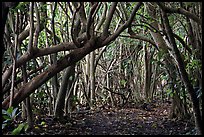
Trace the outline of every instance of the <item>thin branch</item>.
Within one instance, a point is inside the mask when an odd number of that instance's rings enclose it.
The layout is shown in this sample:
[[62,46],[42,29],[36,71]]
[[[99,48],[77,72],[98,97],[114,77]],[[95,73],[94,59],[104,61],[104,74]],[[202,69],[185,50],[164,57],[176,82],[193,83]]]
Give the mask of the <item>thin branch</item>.
[[57,43],[55,35],[55,22],[54,21],[55,13],[57,6],[57,2],[55,2],[54,9],[51,10],[53,10],[52,15],[51,23],[53,36],[53,41],[56,46]]
[[192,51],[189,47],[183,40],[181,37],[174,33],[173,34],[173,35],[183,46],[191,55],[192,53]]
[[72,15],[73,17],[73,12],[72,8],[70,4],[70,2],[67,2],[69,8]]
[[142,4],[142,2],[138,2],[136,6],[135,4],[135,6],[128,21],[121,26],[116,32],[104,40],[102,43],[103,46],[116,39],[120,34],[120,33],[130,26],[134,18],[136,13],[139,9]]
[[157,50],[158,48],[153,40],[150,39],[144,36],[140,36],[140,35],[135,34],[133,35],[120,35],[118,36],[125,37],[136,39],[142,40],[148,42],[153,45]]
[[30,29],[29,38],[28,51],[31,55],[33,51],[33,30],[34,26],[33,15],[33,8],[34,2],[30,2]]
[[117,5],[117,2],[113,2],[108,13],[108,16],[104,25],[102,36],[105,37],[109,36],[108,35],[108,31],[112,18]]
[[90,13],[88,17],[86,28],[86,33],[88,41],[89,40],[91,36],[90,32],[91,24],[93,24],[93,16],[94,12],[96,9],[98,5],[98,2],[94,4],[91,8]]
[[34,44],[33,47],[37,48],[38,40],[40,29],[40,17],[38,8],[36,2],[34,2],[35,13],[36,13],[37,24],[35,32]]
[[11,89],[10,96],[10,102],[9,106],[10,108],[13,104],[14,92],[14,84],[16,73],[16,55],[15,57],[17,50],[17,39],[16,41],[17,37],[16,35],[15,37],[15,47],[13,61],[12,77]]
[[81,5],[80,3],[80,6],[76,8],[76,9],[73,16],[71,28],[71,37],[74,44],[79,48],[81,47],[80,43],[76,40],[76,38],[74,30],[74,23],[76,16],[77,12],[79,12]]
[[94,70],[96,70],[96,68],[100,58],[101,58],[103,54],[106,50],[107,46],[105,46],[101,49],[103,50],[100,50],[100,51],[96,59],[95,58],[94,66]]
[[106,18],[107,8],[107,3],[104,3],[104,8],[101,19],[97,25],[95,31],[100,29],[100,28],[104,22]]
[[[30,71],[27,75],[29,76],[41,70],[46,66],[43,65],[34,70]],[[10,84],[4,88],[2,94],[3,95],[8,92],[11,86],[11,84]],[[23,78],[22,78],[18,79],[18,80],[14,82],[14,86],[18,85],[19,83],[23,81]]]
[[67,12],[63,7],[59,1],[58,3],[59,5],[66,15],[70,20],[71,20],[71,19]]

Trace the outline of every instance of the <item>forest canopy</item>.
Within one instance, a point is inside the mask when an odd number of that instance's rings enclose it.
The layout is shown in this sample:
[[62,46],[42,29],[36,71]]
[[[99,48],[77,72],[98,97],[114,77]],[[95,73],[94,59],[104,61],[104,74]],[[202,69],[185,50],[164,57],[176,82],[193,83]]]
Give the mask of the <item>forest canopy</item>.
[[29,126],[33,127],[33,116],[37,110],[52,115],[56,118],[60,118],[77,108],[84,106],[90,109],[94,109],[102,105],[106,104],[123,107],[127,104],[132,103],[136,105],[149,102],[156,100],[168,101],[172,101],[172,108],[170,114],[170,118],[188,118],[192,116],[194,120],[197,133],[202,135],[203,131],[201,128],[203,123],[202,114],[202,2],[2,2],[2,40],[1,51],[3,52],[1,56],[2,66],[2,109],[17,108],[22,112],[22,117],[27,120]]

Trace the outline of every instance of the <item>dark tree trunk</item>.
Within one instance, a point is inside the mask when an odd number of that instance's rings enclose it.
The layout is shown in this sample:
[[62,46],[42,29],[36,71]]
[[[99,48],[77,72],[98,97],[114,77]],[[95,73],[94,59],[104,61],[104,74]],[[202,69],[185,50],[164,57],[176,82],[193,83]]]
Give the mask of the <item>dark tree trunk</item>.
[[[17,6],[19,2],[2,2],[2,26],[1,24],[2,28],[1,32],[4,32],[6,22],[8,13],[10,8],[13,8]],[[5,48],[3,44],[1,48],[3,49],[0,51],[3,51],[2,55],[2,57],[5,50]]]
[[164,20],[164,24],[167,35],[170,43],[173,49],[175,58],[178,63],[178,67],[181,74],[182,79],[189,94],[190,94],[191,100],[193,104],[193,108],[195,121],[195,125],[197,129],[197,133],[202,135],[203,134],[202,123],[203,123],[202,120],[201,113],[199,105],[199,101],[197,97],[196,93],[193,88],[193,86],[190,81],[188,77],[188,74],[185,69],[183,60],[182,59],[181,55],[177,47],[175,40],[173,36],[173,33],[169,24],[169,19],[168,21],[167,12],[166,14],[163,10],[162,15],[162,16]]
[[56,118],[62,118],[64,113],[63,112],[64,107],[65,103],[65,98],[68,86],[69,79],[73,69],[74,69],[74,65],[69,67],[65,70],[64,75],[62,81],[62,83],[59,90],[56,101],[55,109],[55,113],[54,114]]

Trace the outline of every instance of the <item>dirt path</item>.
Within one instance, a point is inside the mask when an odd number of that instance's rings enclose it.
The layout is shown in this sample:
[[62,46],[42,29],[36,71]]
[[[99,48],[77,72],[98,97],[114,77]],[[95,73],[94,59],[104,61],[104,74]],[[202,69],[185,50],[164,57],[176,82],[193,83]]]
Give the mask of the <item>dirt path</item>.
[[[169,106],[166,104],[162,106],[157,105],[157,106],[151,108],[151,110],[146,110],[139,108],[135,108],[113,109],[105,109],[93,113],[89,113],[73,115],[71,119],[63,121],[63,124],[55,122],[56,123],[51,123],[46,126],[42,127],[42,126],[31,133],[27,134],[39,134],[43,135],[50,134],[56,134],[60,135],[64,134],[69,135],[172,135],[185,134],[189,133],[190,134],[194,134],[189,132],[195,128],[191,123],[184,121],[177,121],[168,119]],[[48,121],[45,118],[44,121]]]
[[188,124],[182,121],[173,121],[168,119],[167,111],[166,110],[162,111],[158,111],[154,110],[150,111],[145,111],[145,110],[130,108],[132,109],[123,109],[115,111],[109,112],[111,111],[105,111],[92,115],[88,115],[85,117],[83,126],[78,126],[80,125],[76,126],[82,129],[78,131],[82,134],[101,135],[170,135],[181,134],[185,134],[190,128]]

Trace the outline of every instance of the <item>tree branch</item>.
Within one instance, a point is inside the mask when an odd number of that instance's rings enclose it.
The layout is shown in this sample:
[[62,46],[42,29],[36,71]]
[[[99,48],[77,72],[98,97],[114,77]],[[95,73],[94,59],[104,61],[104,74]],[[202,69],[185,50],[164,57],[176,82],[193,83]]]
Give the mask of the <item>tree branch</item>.
[[[37,27],[36,25],[35,35],[33,47],[37,48],[39,34],[40,32],[40,17],[38,8],[36,2],[34,2],[35,14],[36,12],[37,25],[36,23]],[[34,26],[34,25],[33,24],[33,26]]]
[[107,37],[108,35],[108,31],[110,24],[111,21],[115,10],[117,5],[117,2],[113,2],[108,13],[108,17],[106,18],[106,22],[105,22],[102,35],[103,37]]
[[107,3],[104,3],[104,8],[101,19],[97,25],[95,30],[99,30],[102,25],[104,22],[106,18],[107,8]]
[[[92,46],[97,43],[96,42],[95,39],[91,39],[81,48],[77,48],[77,49],[71,52],[71,53],[60,59],[55,63],[50,66],[49,66],[47,70],[38,75],[30,81],[23,86],[18,90],[15,91],[14,99],[13,100],[13,104],[16,106],[22,101],[29,95],[33,92],[44,83],[55,75],[61,71],[65,68],[72,65],[83,58],[86,55],[92,51],[96,49],[96,46]],[[10,97],[7,97],[3,102],[1,107],[5,109],[8,108],[9,102]]]
[[116,32],[107,38],[103,41],[102,45],[105,45],[114,40],[120,35],[120,33],[130,26],[134,18],[136,13],[139,9],[142,4],[142,2],[138,2],[136,6],[135,4],[135,6],[128,21],[121,26]]
[[144,36],[140,36],[140,35],[135,34],[133,35],[120,35],[118,36],[125,37],[136,39],[142,40],[148,42],[153,45],[157,50],[158,48],[153,40],[150,39]]
[[163,10],[168,13],[177,13],[182,14],[189,18],[190,18],[196,22],[200,25],[202,25],[202,20],[194,14],[182,8],[170,8],[165,6],[164,3],[158,2],[157,3],[161,8]]
[[186,72],[184,63],[179,50],[176,45],[176,44],[175,40],[173,36],[173,32],[170,26],[167,14],[164,9],[163,11],[162,9],[162,16],[164,20],[164,24],[167,35],[173,49],[175,58],[177,62],[177,65],[185,86],[189,94],[190,94],[191,100],[193,104],[193,108],[195,121],[196,129],[198,133],[198,134],[202,134],[203,130],[202,132],[201,126],[202,128],[202,123],[201,119],[202,119],[199,106],[199,97],[198,99],[195,91],[194,93],[193,84],[192,86],[191,82],[188,77],[188,73]]
[[96,9],[98,5],[98,2],[94,4],[91,8],[88,18],[86,27],[86,31],[87,39],[89,40],[91,36],[90,32],[91,24],[93,24],[93,19],[92,14],[93,16],[94,12]]
[[34,2],[31,2],[30,5],[30,25],[29,38],[28,51],[31,55],[33,51],[33,30],[34,26],[33,15],[33,6]]
[[[60,51],[66,51],[70,50],[75,49],[77,48],[75,44],[71,42],[63,42],[65,43],[61,43],[57,45],[54,45],[51,47],[40,49],[34,49],[33,54],[32,56],[29,52],[27,52],[18,59],[16,63],[16,68],[20,67],[21,65],[30,60],[37,57],[44,56],[49,54],[56,53]],[[11,75],[12,67],[12,65],[3,73],[2,78],[2,87],[4,87],[6,83],[6,82]],[[82,35],[82,36],[78,38],[78,41],[84,41],[82,40],[86,39],[86,35]]]
[[[74,32],[74,21],[76,17],[77,12],[80,10],[81,4],[80,5],[80,6],[76,8],[75,12],[74,13],[72,22],[71,31],[71,37],[74,44],[79,48],[81,47],[80,43],[76,40],[76,35],[77,35],[75,30]],[[77,29],[76,27],[75,29]]]

